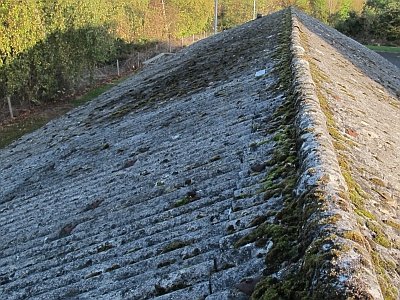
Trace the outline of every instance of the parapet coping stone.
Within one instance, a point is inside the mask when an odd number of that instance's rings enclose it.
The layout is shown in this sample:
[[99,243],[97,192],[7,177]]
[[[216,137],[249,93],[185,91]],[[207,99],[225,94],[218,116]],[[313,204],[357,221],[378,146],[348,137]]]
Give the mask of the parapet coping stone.
[[[348,187],[341,172],[335,149],[328,131],[326,117],[320,105],[317,95],[317,88],[313,80],[302,41],[302,25],[297,16],[296,8],[291,8],[292,28],[290,46],[293,83],[297,112],[295,123],[297,136],[301,146],[299,150],[300,168],[300,179],[295,192],[297,197],[310,191],[312,187],[318,186],[320,190],[324,190],[324,204],[326,208],[313,213],[313,218],[309,218],[303,226],[307,230],[315,231],[314,240],[321,239],[332,234],[336,235],[335,244],[344,249],[339,258],[331,262],[334,266],[335,288],[340,295],[356,295],[361,293],[367,299],[384,299],[373,266],[371,256],[367,249],[361,252],[354,252],[355,245],[360,250],[360,245],[353,241],[343,237],[343,233],[349,231],[359,232],[355,214],[348,200],[341,197],[342,193],[347,191]],[[319,275],[325,275],[320,280],[329,281],[328,276],[334,275],[328,266],[326,270],[318,270]],[[333,222],[328,222],[328,218],[339,213],[341,220]],[[343,209],[343,203],[347,204]]]

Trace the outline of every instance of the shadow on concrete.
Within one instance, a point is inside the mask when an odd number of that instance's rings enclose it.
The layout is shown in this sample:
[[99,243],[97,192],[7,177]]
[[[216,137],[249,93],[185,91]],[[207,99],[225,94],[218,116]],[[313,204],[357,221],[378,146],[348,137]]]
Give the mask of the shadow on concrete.
[[399,68],[400,68],[400,53],[381,52],[377,52],[378,54],[382,56],[393,64]]

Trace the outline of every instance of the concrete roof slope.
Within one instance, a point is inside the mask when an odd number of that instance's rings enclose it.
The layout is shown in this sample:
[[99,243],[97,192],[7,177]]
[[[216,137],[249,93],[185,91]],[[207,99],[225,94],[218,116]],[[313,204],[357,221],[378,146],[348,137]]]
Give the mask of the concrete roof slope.
[[239,248],[233,246],[235,241],[247,234],[255,227],[254,219],[283,205],[279,195],[266,202],[259,190],[266,171],[263,162],[269,157],[277,143],[264,130],[273,113],[285,100],[283,87],[278,85],[278,73],[274,71],[280,62],[277,52],[285,21],[282,11],[197,43],[160,64],[148,68],[81,108],[76,109],[0,151],[0,238],[0,299],[211,299],[246,298],[246,287],[235,288],[244,278],[261,276],[266,248],[257,248],[252,244]]
[[383,298],[388,299],[399,299],[400,275],[400,109],[400,70],[373,52],[336,31],[323,25],[316,20],[296,10],[295,15],[298,20],[302,46],[305,50],[305,57],[309,64],[320,104],[326,116],[329,130],[337,155],[340,167],[348,188],[348,195],[361,235],[349,231],[347,235],[370,253],[372,266],[378,281]]
[[294,9],[288,9],[243,25],[200,42],[165,60],[144,70],[85,106],[77,109],[0,151],[0,237],[0,299],[208,299],[280,299],[398,299],[400,250],[399,191],[400,167],[399,80],[398,69],[379,56],[330,28]]

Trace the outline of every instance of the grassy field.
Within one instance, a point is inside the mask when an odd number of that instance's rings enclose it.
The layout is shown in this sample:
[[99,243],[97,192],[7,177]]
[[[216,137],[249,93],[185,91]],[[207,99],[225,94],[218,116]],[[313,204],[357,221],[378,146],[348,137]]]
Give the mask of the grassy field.
[[20,115],[10,122],[0,125],[0,149],[5,147],[24,135],[33,131],[43,126],[51,120],[61,116],[70,110],[92,100],[98,96],[111,88],[127,78],[121,78],[98,86],[77,97],[62,103],[52,103],[45,107],[40,107]]
[[379,52],[385,52],[396,53],[400,53],[400,47],[381,46],[370,45],[365,45],[370,49]]

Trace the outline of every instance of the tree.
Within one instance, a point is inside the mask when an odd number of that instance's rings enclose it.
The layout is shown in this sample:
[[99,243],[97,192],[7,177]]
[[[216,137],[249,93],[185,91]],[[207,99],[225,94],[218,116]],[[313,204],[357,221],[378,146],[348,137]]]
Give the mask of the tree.
[[361,42],[370,43],[380,43],[392,45],[400,45],[400,3],[396,0],[368,0],[361,13],[351,12],[349,13],[348,17],[336,23],[336,28],[344,33],[349,35],[357,39]]
[[176,37],[186,37],[191,35],[200,33],[210,28],[213,17],[214,0],[171,0],[169,6],[170,13],[169,16],[170,20],[173,20],[171,28],[172,34]]
[[168,26],[167,21],[165,17],[166,13],[165,10],[165,6],[161,0],[150,0],[146,12],[144,22],[144,34],[146,38],[161,39],[165,39],[169,36],[167,30]]
[[35,45],[36,42],[44,38],[43,25],[41,21],[40,14],[37,8],[34,0],[24,0],[17,2],[10,0],[5,0],[0,3],[0,51],[1,63],[4,64],[6,60],[10,61],[13,57]]

